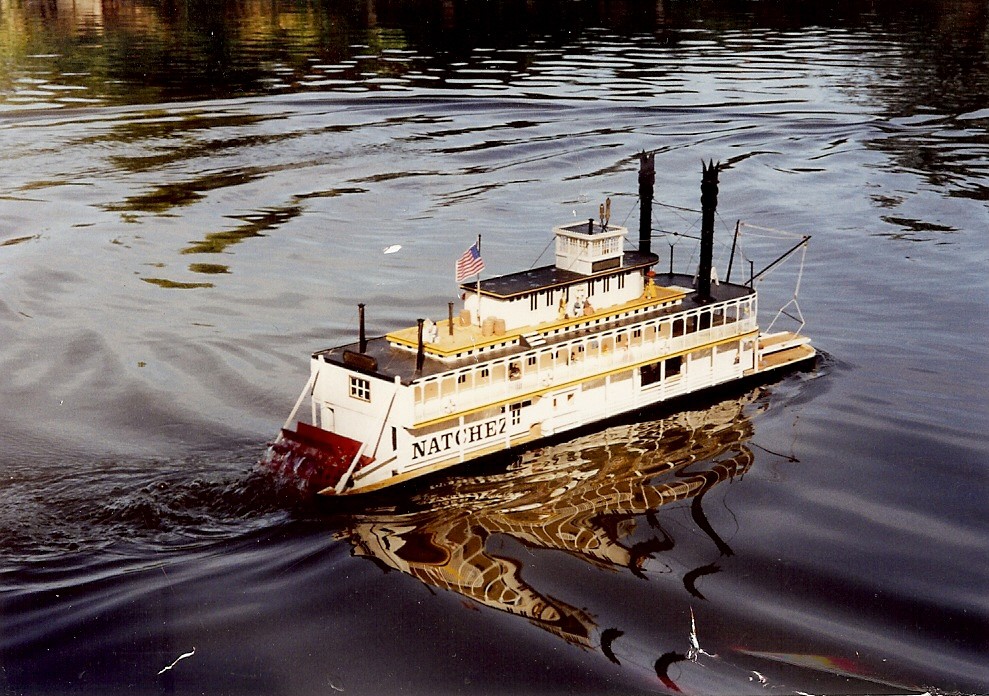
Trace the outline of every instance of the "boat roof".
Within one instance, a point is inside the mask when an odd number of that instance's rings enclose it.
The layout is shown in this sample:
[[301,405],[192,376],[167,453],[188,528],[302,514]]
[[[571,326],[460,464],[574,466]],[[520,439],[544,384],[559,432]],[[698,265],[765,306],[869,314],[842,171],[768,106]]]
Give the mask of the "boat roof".
[[[544,290],[557,288],[599,278],[654,266],[659,260],[657,254],[640,252],[635,250],[625,250],[621,265],[588,275],[560,268],[552,265],[481,280],[479,284],[481,294],[503,299],[507,299]],[[478,282],[467,282],[460,285],[462,290],[474,292],[478,289]]]
[[[397,377],[406,385],[423,378],[439,374],[456,371],[462,368],[529,352],[534,348],[523,343],[485,351],[483,355],[470,355],[459,359],[443,360],[426,355],[421,372],[416,370],[416,353],[407,349],[393,347],[388,339],[384,336],[368,339],[364,355],[374,359],[376,365],[373,370],[362,369],[351,362],[345,362],[344,353],[358,353],[359,346],[358,342],[319,351],[313,354],[313,358],[321,358],[329,363],[386,380],[392,381]],[[651,318],[682,312],[709,304],[698,301],[689,291],[678,305],[660,307],[629,317],[618,318],[594,326],[558,334],[543,335],[546,342],[541,348],[572,340],[578,337],[605,332],[620,327],[638,323]],[[747,286],[730,283],[711,285],[712,302],[721,302],[754,294],[754,290]],[[677,288],[690,288],[693,284],[693,276],[685,274],[657,274],[655,281],[660,287]]]

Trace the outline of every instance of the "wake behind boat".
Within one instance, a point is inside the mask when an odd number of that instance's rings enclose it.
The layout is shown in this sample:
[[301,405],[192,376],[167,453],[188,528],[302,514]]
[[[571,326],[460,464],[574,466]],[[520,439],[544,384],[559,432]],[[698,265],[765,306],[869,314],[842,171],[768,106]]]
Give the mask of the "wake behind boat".
[[[656,273],[659,257],[651,251],[654,155],[642,153],[639,174],[640,213],[638,249],[625,250],[626,227],[610,224],[610,202],[600,207],[599,218],[555,227],[555,265],[481,280],[480,238],[455,264],[463,302],[457,313],[449,302],[446,318],[435,323],[420,318],[415,326],[370,339],[365,336],[364,305],[359,305],[359,341],[312,354],[311,376],[268,456],[302,475],[322,495],[345,495],[375,490],[510,449],[530,446],[544,439],[624,413],[733,382],[767,379],[771,373],[798,368],[815,361],[815,350],[800,332],[763,333],[758,326],[754,272],[747,285],[713,280],[714,217],[717,204],[719,165],[703,166],[700,260],[696,276],[674,272]],[[310,401],[310,421],[291,424],[307,397]],[[764,272],[810,240],[804,236],[795,247],[765,268]]]

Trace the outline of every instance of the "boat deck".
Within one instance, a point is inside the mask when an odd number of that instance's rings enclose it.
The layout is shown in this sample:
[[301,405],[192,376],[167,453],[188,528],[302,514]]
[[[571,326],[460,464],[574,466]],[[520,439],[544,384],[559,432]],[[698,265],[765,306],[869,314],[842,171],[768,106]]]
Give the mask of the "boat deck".
[[[479,337],[485,342],[492,344],[517,341],[512,345],[486,350],[480,357],[475,354],[459,358],[443,360],[426,355],[421,372],[416,370],[416,334],[418,330],[415,327],[368,340],[364,354],[374,359],[376,366],[373,370],[361,370],[368,374],[391,382],[397,377],[405,384],[411,384],[414,380],[476,364],[480,360],[491,360],[523,353],[532,348],[525,340],[517,340],[523,334],[521,329],[511,332],[513,339],[508,334],[497,337]],[[639,313],[630,314],[627,308],[611,307],[592,316],[546,324],[531,330],[539,332],[548,346],[582,336],[618,328],[652,318],[683,311],[702,306],[689,290],[694,277],[686,274],[658,274],[655,279],[659,296],[632,307]],[[358,352],[358,342],[315,352],[312,357],[353,370],[356,366],[344,362],[344,352]],[[735,299],[753,294],[749,287],[732,283],[722,283],[711,287],[714,302]],[[464,341],[477,340],[478,336],[466,327],[455,327],[455,338],[459,346]],[[407,347],[397,348],[392,346],[390,339],[397,335],[406,336]],[[446,331],[448,336],[448,325],[445,320],[439,324],[440,336]],[[678,304],[661,306],[677,298],[681,299]],[[562,327],[569,330],[552,333]],[[439,339],[437,348],[445,345]],[[465,330],[458,334],[458,328]]]
[[[449,318],[437,322],[438,335],[435,341],[425,341],[425,348],[428,354],[447,358],[470,349],[482,349],[508,342],[516,343],[524,337],[538,335],[545,337],[561,330],[572,331],[585,325],[616,320],[636,311],[650,311],[683,299],[689,293],[689,289],[656,286],[653,298],[637,298],[631,301],[594,312],[589,315],[511,329],[503,333],[486,335],[480,326],[474,324],[464,325],[455,317],[452,332]],[[403,345],[413,350],[417,350],[418,338],[417,326],[388,333],[386,337],[389,341]]]

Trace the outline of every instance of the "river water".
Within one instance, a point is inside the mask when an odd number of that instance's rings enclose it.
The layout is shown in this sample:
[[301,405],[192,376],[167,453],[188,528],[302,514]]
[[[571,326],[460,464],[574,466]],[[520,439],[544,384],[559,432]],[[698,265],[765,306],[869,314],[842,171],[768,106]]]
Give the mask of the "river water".
[[[984,2],[700,3],[672,2],[262,2],[0,1],[0,694],[282,694],[989,693],[989,397],[989,12]],[[316,503],[258,463],[307,379],[310,352],[355,339],[357,302],[365,302],[374,335],[443,313],[456,295],[452,263],[480,232],[489,275],[543,263],[553,224],[591,217],[609,195],[615,221],[636,227],[636,152],[657,152],[656,250],[687,272],[697,257],[689,233],[696,230],[701,160],[722,161],[716,264],[723,277],[735,220],[745,220],[734,278],[770,261],[793,241],[775,231],[814,235],[805,258],[793,256],[759,283],[763,324],[793,298],[822,357],[817,369],[744,393],[723,394],[686,412],[650,412],[480,470],[463,470],[345,507]]]

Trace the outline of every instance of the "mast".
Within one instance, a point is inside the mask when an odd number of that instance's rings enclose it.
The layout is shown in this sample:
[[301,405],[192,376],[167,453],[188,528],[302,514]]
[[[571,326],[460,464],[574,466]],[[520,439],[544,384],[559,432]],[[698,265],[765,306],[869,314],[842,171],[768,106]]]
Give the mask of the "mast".
[[[476,284],[477,304],[478,325],[479,329],[482,325],[481,304],[481,287],[480,271],[478,271]],[[481,236],[479,232],[477,239],[477,249],[478,255],[480,258],[481,248]]]

